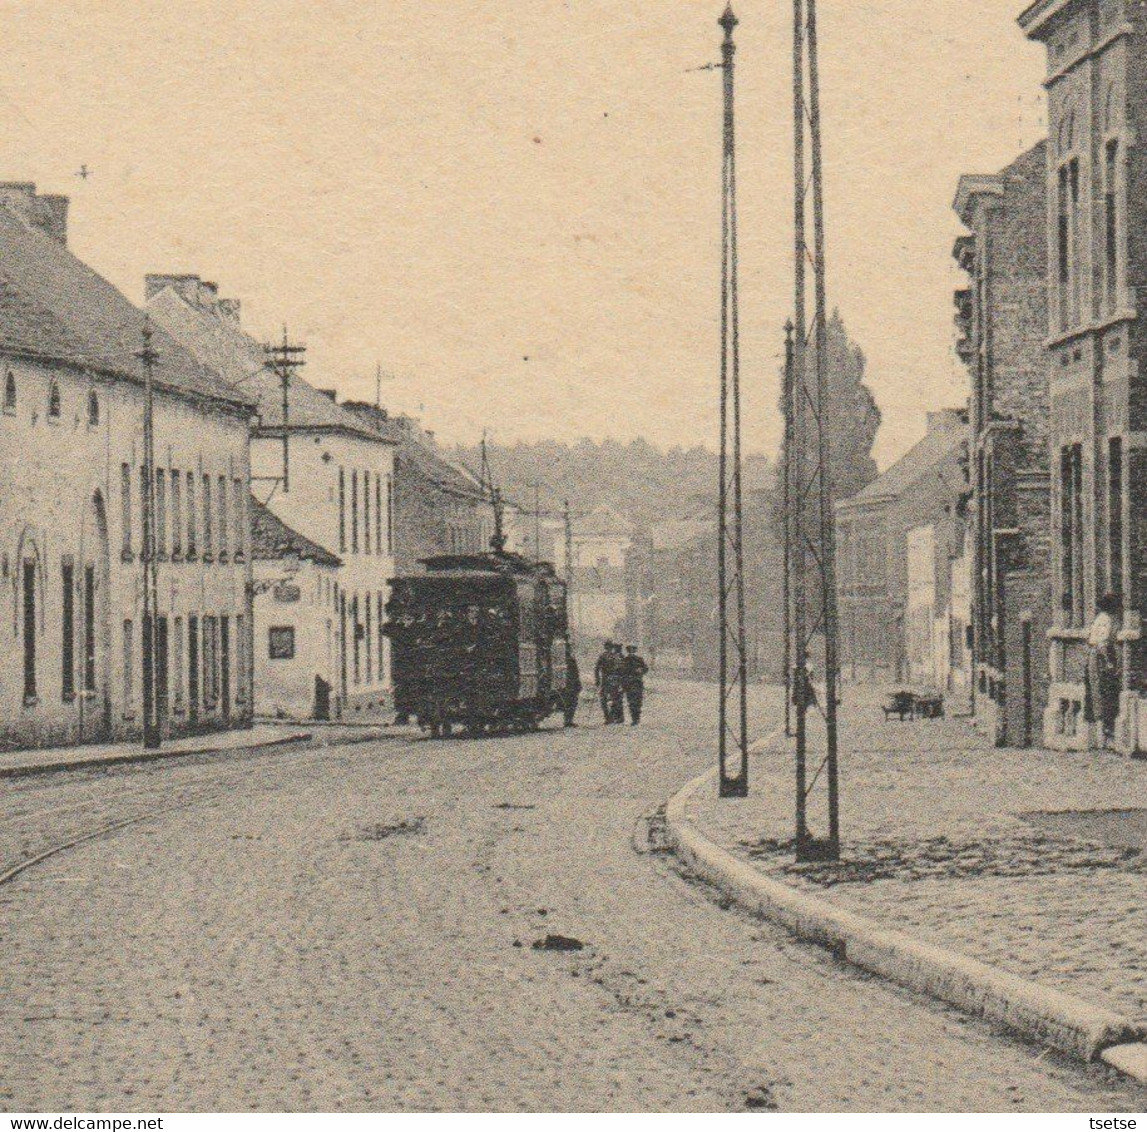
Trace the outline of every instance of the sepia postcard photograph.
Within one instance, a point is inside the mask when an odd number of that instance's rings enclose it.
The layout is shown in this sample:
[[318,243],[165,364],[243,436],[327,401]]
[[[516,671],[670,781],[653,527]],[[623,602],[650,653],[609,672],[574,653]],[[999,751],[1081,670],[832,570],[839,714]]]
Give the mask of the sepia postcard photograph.
[[89,0],[0,0],[0,1132],[184,1132],[423,1114],[452,1126],[491,1114],[616,1114],[628,1124],[735,1113],[792,1126],[997,1123],[1108,1132],[1147,1128],[1147,9],[1144,0]]

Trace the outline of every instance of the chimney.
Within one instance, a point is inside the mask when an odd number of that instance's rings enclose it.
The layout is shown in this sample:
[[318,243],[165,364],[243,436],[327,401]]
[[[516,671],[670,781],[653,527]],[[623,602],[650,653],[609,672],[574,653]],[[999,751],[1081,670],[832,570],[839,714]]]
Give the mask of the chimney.
[[337,389],[320,389],[319,392],[333,403],[337,403]]
[[216,306],[217,311],[222,319],[235,328],[239,328],[241,324],[240,317],[241,304],[239,299],[218,299]]
[[173,290],[187,303],[199,309],[216,312],[226,321],[238,327],[239,322],[239,300],[220,299],[218,295],[218,285],[193,273],[153,273],[145,275],[145,300],[149,301],[168,287]]
[[926,430],[928,434],[957,427],[967,423],[966,411],[960,408],[946,408],[935,411],[928,411],[926,415]]
[[0,204],[19,217],[27,224],[40,230],[58,242],[66,245],[66,234],[69,199],[64,196],[53,194],[38,195],[34,182],[0,182]]

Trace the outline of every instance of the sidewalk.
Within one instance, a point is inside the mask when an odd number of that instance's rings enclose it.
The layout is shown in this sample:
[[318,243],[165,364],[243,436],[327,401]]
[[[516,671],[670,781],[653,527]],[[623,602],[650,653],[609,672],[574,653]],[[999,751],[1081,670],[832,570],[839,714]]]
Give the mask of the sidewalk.
[[[791,748],[782,735],[751,760],[751,798],[741,802],[719,801],[712,789],[697,791],[687,804],[686,816],[706,838],[776,880],[894,929],[1138,1020],[1147,1020],[1147,763],[1115,755],[991,749],[965,720],[883,722],[882,695],[871,690],[846,687],[841,723],[841,863],[796,866],[791,849],[794,786]],[[813,728],[809,750],[823,750],[823,729]],[[816,806],[809,813],[813,834],[823,832]]]
[[143,763],[175,758],[259,750],[314,740],[325,746],[361,743],[401,736],[401,732],[391,728],[359,724],[278,722],[257,723],[251,727],[165,741],[158,751],[145,750],[139,741],[108,744],[22,750],[0,753],[0,779],[19,777],[133,763]]

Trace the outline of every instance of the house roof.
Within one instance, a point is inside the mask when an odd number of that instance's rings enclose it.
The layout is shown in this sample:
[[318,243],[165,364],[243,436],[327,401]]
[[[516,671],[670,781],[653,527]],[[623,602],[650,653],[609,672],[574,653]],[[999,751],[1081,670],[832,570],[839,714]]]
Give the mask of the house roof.
[[[144,314],[109,282],[77,258],[62,242],[37,229],[5,207],[0,207],[0,349],[84,368],[143,384],[145,371],[136,355],[141,349]],[[156,388],[207,399],[250,411],[254,401],[245,391],[233,389],[207,366],[198,361],[161,328],[153,328],[152,346],[159,357],[153,375]]]
[[838,503],[837,510],[847,510],[886,502],[899,498],[926,476],[957,454],[967,438],[967,425],[954,413],[934,421],[924,437],[880,476],[855,495]]
[[[264,346],[222,314],[217,307],[193,305],[172,287],[165,287],[149,300],[148,309],[155,320],[197,357],[217,370],[231,386],[245,390],[257,401],[261,429],[281,432],[283,427],[282,390],[280,377],[267,367]],[[383,443],[395,443],[337,404],[292,370],[288,380],[288,417],[290,430],[340,432]]]
[[257,560],[277,560],[290,555],[311,561],[319,565],[336,567],[342,565],[342,559],[288,526],[262,503],[251,497],[251,527],[252,557]]
[[606,536],[629,537],[633,531],[633,524],[606,505],[600,505],[575,524],[575,537],[590,536]]

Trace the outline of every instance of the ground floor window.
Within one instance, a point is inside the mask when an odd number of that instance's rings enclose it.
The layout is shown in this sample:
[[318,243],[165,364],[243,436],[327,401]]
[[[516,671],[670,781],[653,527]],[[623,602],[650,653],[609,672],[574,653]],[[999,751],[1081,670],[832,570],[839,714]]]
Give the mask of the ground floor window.
[[1080,626],[1084,624],[1084,521],[1082,444],[1072,444],[1062,448],[1060,459],[1060,544],[1061,566],[1061,600],[1065,625]]
[[70,703],[75,697],[75,587],[74,566],[71,559],[65,558],[61,564],[62,604],[61,651],[62,671],[61,675],[63,700]]
[[204,706],[209,709],[214,709],[218,702],[220,689],[219,662],[219,635],[218,620],[213,616],[205,616],[203,620],[203,674],[202,681]]
[[135,711],[135,670],[134,647],[134,626],[132,620],[128,619],[123,621],[122,642],[123,683],[124,695],[124,712],[125,718],[133,718]]
[[36,626],[37,604],[36,581],[36,560],[28,559],[23,562],[22,587],[23,638],[23,664],[24,702],[28,706],[37,700],[37,678],[36,655],[37,641]]

